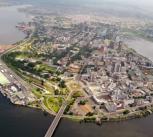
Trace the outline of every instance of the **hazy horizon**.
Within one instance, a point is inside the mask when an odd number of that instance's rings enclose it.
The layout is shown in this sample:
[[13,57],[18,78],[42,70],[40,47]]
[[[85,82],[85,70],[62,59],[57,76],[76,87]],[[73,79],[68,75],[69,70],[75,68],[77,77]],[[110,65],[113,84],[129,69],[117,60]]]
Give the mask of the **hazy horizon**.
[[13,4],[17,4],[15,3],[22,4],[31,4],[35,6],[52,10],[53,9],[59,10],[66,11],[70,9],[75,12],[75,11],[79,11],[81,8],[81,11],[85,11],[88,13],[89,10],[93,11],[91,12],[96,12],[99,14],[103,15],[103,13],[106,13],[117,16],[121,16],[121,17],[125,16],[142,18],[143,19],[144,17],[153,19],[153,1],[151,0],[138,0],[140,1],[134,0],[55,0],[57,1],[53,0],[2,0],[0,1],[6,2],[10,2]]

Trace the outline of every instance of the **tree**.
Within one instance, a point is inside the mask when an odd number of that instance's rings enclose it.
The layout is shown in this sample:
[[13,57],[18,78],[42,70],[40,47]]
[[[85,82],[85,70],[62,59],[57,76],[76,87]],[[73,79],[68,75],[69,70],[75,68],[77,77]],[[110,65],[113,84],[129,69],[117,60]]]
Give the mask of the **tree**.
[[87,101],[85,100],[80,100],[79,105],[85,105]]
[[55,95],[59,95],[60,93],[61,92],[57,89],[54,91]]
[[36,65],[35,64],[30,62],[29,64],[28,62],[28,67],[32,68]]
[[66,87],[64,79],[63,81],[62,79],[59,83],[59,87],[64,88]]
[[44,80],[41,80],[41,85],[44,86]]
[[61,78],[60,77],[56,77],[57,82],[58,81],[61,81]]
[[131,112],[128,110],[126,110],[122,113],[125,115],[129,114]]
[[41,91],[40,88],[37,88],[36,91],[40,92]]
[[85,115],[88,116],[93,116],[95,114],[91,112],[89,112]]

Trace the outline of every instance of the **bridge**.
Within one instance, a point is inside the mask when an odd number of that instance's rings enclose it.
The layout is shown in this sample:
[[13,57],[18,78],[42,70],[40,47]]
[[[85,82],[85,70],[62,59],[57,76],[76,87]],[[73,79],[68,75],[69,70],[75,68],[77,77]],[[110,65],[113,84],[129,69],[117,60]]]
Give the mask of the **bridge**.
[[48,130],[44,137],[52,137],[61,119],[67,106],[67,102],[71,97],[73,93],[74,92],[70,92],[70,93],[67,98],[66,100],[61,107],[53,121]]

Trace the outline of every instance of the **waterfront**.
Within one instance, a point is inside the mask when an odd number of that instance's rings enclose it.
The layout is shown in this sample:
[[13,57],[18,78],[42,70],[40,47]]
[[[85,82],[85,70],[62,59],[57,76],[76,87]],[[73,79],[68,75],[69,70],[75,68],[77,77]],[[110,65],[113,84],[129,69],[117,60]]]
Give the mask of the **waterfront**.
[[[151,137],[153,133],[152,129],[153,123],[153,115],[151,115],[146,118],[137,119],[115,123],[105,123],[101,126],[98,126],[94,124],[82,124],[68,120],[66,119],[62,120],[60,125],[55,133],[54,137],[64,137],[63,135],[65,135],[65,137],[123,137]],[[45,116],[43,112],[39,110],[16,106],[10,104],[8,100],[0,94],[0,119],[1,123],[0,126],[1,136],[4,137],[43,137],[53,118],[54,117],[48,116],[50,115]]]
[[[26,108],[24,107],[20,107],[13,105],[4,97],[0,94],[0,119],[1,123],[0,125],[1,137],[43,137],[53,118],[53,117],[48,115],[46,117],[43,112],[35,109]],[[153,134],[152,128],[153,124],[153,115],[149,116],[150,117],[139,119],[131,120],[122,122],[114,123],[104,123],[101,127],[94,124],[82,124],[68,120],[64,119],[57,130],[54,137],[63,137],[63,135],[66,137],[124,137],[151,137]],[[7,42],[12,43],[11,39],[5,35],[5,37],[7,41]],[[16,37],[21,34],[21,32],[17,31],[13,33],[17,35],[14,36]],[[1,29],[1,34],[5,34],[5,30],[7,33],[7,29]],[[8,15],[5,14],[7,18],[11,18],[12,14],[8,14]],[[16,41],[23,39],[18,37]],[[21,20],[16,19],[16,23]]]

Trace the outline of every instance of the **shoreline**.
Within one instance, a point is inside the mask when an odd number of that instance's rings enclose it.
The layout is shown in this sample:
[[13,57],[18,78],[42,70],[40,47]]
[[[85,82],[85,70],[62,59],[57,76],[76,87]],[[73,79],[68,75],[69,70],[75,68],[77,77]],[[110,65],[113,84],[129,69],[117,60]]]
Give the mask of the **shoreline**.
[[[131,116],[129,113],[129,116],[125,115],[126,116],[122,115],[109,117],[109,113],[107,118],[107,116],[102,116],[98,122],[99,125],[99,122],[101,123],[106,122],[118,122],[125,121],[133,119],[142,118],[152,114],[153,112],[153,104],[150,104],[149,107],[151,106],[151,108],[147,110],[141,111],[135,111]],[[95,115],[91,117],[87,116],[88,117],[80,116],[75,116],[67,115],[63,115],[62,118],[67,118],[73,121],[86,123],[97,123],[97,115]],[[47,112],[44,108],[38,107],[27,105],[15,104],[15,103],[11,101],[11,100],[7,95],[7,97],[13,105],[26,107],[38,109],[52,116],[54,116],[57,114],[50,113],[49,110]],[[9,52],[14,49],[17,48],[18,45],[16,44],[22,42],[24,39],[20,41],[13,44],[11,45],[15,45],[13,47],[8,49],[1,55],[1,59],[5,64],[8,68],[8,66],[7,62],[4,61],[3,56],[4,56]],[[10,69],[23,80],[26,82],[18,73],[13,70],[11,69],[13,68],[10,68],[14,66],[9,66]],[[143,106],[145,107],[148,105]],[[4,96],[6,96],[5,93]]]
[[[101,117],[99,120],[95,120],[97,119],[97,115],[94,115],[90,117],[88,116],[78,116],[72,115],[74,116],[68,115],[63,115],[62,118],[71,120],[75,122],[84,123],[94,123],[98,125],[102,125],[102,123],[119,122],[131,120],[143,118],[153,114],[153,104],[151,104],[149,105],[144,107],[145,109],[146,110],[141,110],[133,112],[133,114],[126,115],[112,116],[113,117],[107,116],[109,117],[105,116]],[[50,113],[43,108],[34,106],[28,105],[15,104],[7,95],[1,88],[0,90],[1,94],[8,99],[9,102],[13,105],[19,107],[17,106],[22,107],[27,107],[32,109],[36,109],[41,111],[48,115],[55,117],[57,115],[52,113]],[[145,107],[149,107],[150,108],[145,108]]]

